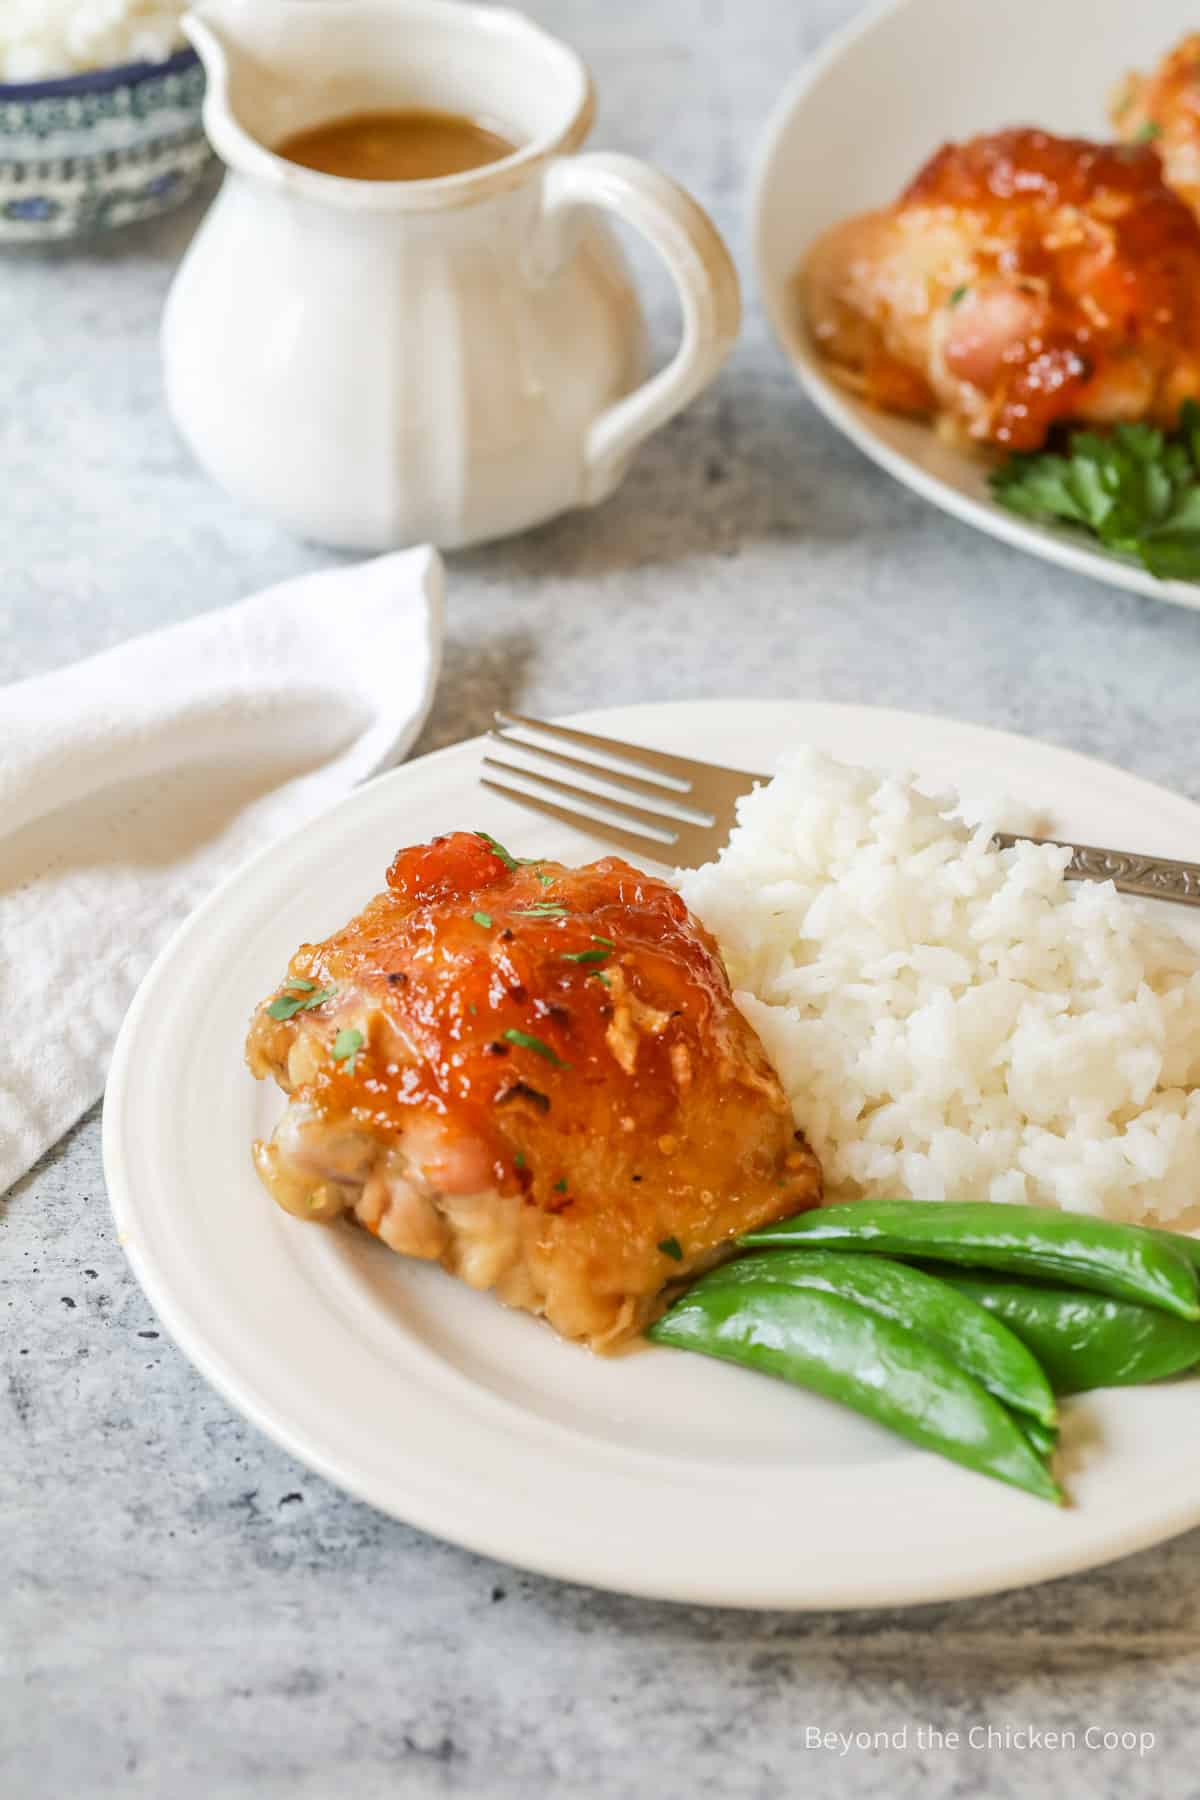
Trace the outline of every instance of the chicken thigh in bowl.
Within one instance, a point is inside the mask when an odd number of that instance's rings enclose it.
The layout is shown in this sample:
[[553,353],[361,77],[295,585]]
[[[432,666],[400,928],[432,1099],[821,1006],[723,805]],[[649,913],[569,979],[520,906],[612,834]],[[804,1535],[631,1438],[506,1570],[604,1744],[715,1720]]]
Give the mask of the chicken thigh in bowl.
[[801,299],[816,346],[843,382],[879,408],[933,418],[951,439],[1022,451],[1039,449],[1057,424],[1142,421],[1173,428],[1183,402],[1200,394],[1200,223],[1165,181],[1153,150],[1139,145],[1106,145],[1020,128],[946,145],[930,160],[891,207],[843,220],[814,244],[800,277]]

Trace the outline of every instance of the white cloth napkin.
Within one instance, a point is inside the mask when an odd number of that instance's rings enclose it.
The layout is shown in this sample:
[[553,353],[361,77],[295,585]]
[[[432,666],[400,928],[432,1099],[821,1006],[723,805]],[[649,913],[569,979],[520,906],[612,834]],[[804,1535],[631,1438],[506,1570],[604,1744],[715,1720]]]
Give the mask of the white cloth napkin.
[[437,552],[423,548],[283,583],[238,605],[145,636],[60,671],[0,690],[0,1193],[25,1172],[101,1093],[118,1027],[145,969],[170,932],[215,882],[253,852],[409,749],[426,717],[440,665],[443,574]]

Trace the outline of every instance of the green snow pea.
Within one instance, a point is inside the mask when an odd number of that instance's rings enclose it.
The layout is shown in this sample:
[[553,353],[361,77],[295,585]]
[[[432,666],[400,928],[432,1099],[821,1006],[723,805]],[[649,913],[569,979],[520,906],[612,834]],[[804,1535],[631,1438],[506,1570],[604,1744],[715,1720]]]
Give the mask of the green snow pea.
[[767,1282],[837,1294],[924,1336],[1008,1406],[1052,1426],[1057,1419],[1053,1391],[1030,1349],[992,1314],[934,1274],[927,1274],[881,1256],[814,1250],[760,1252],[722,1266],[702,1278],[690,1291],[694,1293],[722,1285]]
[[1200,1325],[1151,1308],[1101,1295],[947,1271],[943,1279],[1003,1322],[1036,1356],[1056,1392],[1067,1394],[1098,1388],[1142,1384],[1180,1373],[1200,1362]]
[[1026,1415],[1021,1415],[1017,1421],[1033,1447],[1044,1459],[1049,1460],[1057,1449],[1058,1437],[1057,1429],[1048,1427]]
[[1162,1242],[1170,1246],[1198,1272],[1198,1280],[1200,1280],[1200,1238],[1187,1233],[1177,1232],[1155,1227],[1152,1234]]
[[822,1207],[745,1234],[738,1243],[758,1248],[836,1248],[986,1267],[1051,1280],[1154,1306],[1188,1320],[1200,1319],[1197,1270],[1184,1254],[1152,1230],[1074,1213],[986,1202],[920,1202],[904,1200],[865,1200]]
[[1008,1410],[928,1339],[837,1294],[775,1283],[737,1280],[689,1289],[647,1333],[653,1341],[703,1354],[773,1375],[846,1404],[923,1447],[1048,1500],[1061,1502],[1061,1493],[1042,1460]]

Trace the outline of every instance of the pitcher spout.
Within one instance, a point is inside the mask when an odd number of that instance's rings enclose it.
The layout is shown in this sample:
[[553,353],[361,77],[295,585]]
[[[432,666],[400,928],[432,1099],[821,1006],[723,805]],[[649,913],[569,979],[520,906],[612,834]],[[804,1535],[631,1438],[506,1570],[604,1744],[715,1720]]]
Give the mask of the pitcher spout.
[[[296,9],[284,0],[198,0],[183,17],[182,27],[201,59],[210,82],[228,75],[241,59],[247,59],[262,65],[271,65],[281,53],[294,23]],[[328,9],[318,1],[313,10],[324,14]]]
[[344,1],[310,0],[303,8],[284,0],[202,0],[185,14],[181,26],[199,56],[207,77],[203,124],[214,149],[227,165],[276,183],[282,179],[279,163],[270,148],[289,127],[293,114],[303,111],[317,71],[328,63],[331,34],[337,31],[336,14],[345,18],[356,9]]

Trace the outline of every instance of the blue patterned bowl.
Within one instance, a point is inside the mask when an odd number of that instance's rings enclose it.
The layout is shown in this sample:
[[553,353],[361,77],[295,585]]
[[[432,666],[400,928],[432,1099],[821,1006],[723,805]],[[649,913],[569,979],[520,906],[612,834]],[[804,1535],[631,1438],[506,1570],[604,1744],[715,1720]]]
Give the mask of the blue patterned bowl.
[[0,244],[43,243],[127,224],[164,212],[186,197],[199,183],[213,158],[200,121],[205,76],[194,51],[186,48],[162,63],[133,63],[50,80],[0,86]]

